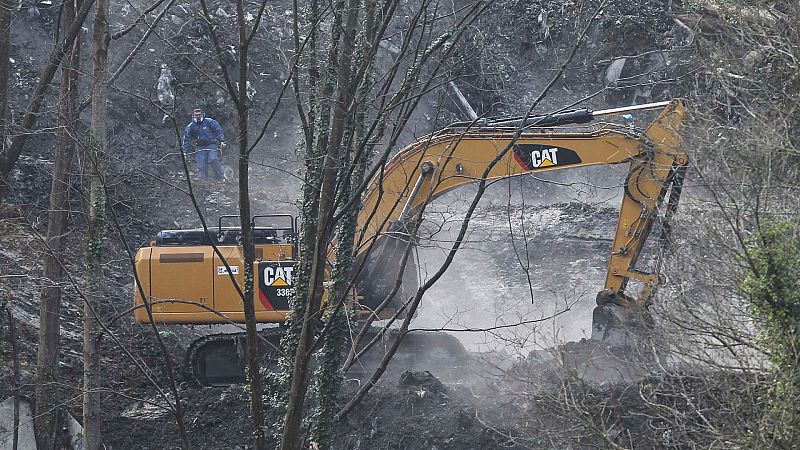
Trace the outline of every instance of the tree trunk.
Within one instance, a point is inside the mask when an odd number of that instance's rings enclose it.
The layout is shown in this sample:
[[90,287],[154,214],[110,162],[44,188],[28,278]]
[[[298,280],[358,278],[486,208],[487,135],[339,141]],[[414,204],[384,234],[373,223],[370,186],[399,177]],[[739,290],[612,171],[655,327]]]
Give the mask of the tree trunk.
[[250,405],[254,435],[254,445],[257,450],[265,449],[264,421],[262,409],[262,388],[258,357],[259,353],[255,307],[254,267],[255,255],[249,193],[249,144],[248,133],[249,107],[247,94],[248,44],[243,0],[237,0],[237,20],[239,36],[239,90],[237,94],[239,99],[237,111],[238,115],[239,149],[239,197],[242,244],[244,255],[245,282],[243,303],[246,325],[247,357],[247,375],[250,386]]
[[[332,430],[334,425],[333,418],[338,410],[338,400],[343,374],[340,370],[347,354],[349,329],[346,305],[354,260],[353,249],[358,212],[360,207],[360,202],[356,201],[350,209],[342,217],[336,228],[335,260],[332,275],[334,283],[333,291],[328,300],[328,310],[323,316],[325,324],[319,358],[319,367],[315,375],[317,409],[312,426],[312,438],[320,448],[329,448],[333,445]],[[359,195],[353,192],[353,185],[358,186],[360,179],[354,178],[349,181],[342,180],[343,187],[340,193],[343,199],[342,203],[347,203],[353,195]],[[340,165],[345,169],[357,162],[351,161],[349,157],[340,159]],[[348,170],[342,170],[339,177],[344,178]]]
[[10,31],[12,19],[15,9],[15,5],[13,0],[0,0],[0,154],[4,154],[6,146],[6,114],[8,98],[7,96],[10,60]]
[[[53,448],[59,427],[60,403],[58,370],[60,338],[60,310],[62,293],[63,263],[67,225],[67,214],[69,206],[70,173],[75,146],[74,142],[79,68],[79,39],[76,39],[62,70],[58,107],[58,125],[48,221],[47,244],[48,248],[44,258],[44,286],[41,292],[39,342],[37,357],[37,378],[35,393],[37,415],[35,421],[38,447],[44,449]],[[67,30],[75,20],[75,2],[66,1],[63,10],[63,26]]]
[[[333,299],[330,303],[331,312],[325,315],[327,333],[323,332],[319,361],[319,368],[315,374],[317,408],[312,429],[312,438],[320,448],[330,448],[333,444],[334,417],[337,411],[341,385],[344,373],[341,369],[345,361],[349,344],[349,326],[347,305],[355,258],[354,251],[355,236],[361,204],[360,200],[361,192],[356,190],[363,180],[366,168],[372,157],[372,151],[352,152],[362,145],[369,146],[366,137],[367,103],[359,103],[356,98],[354,107],[359,109],[349,128],[350,136],[340,158],[341,166],[349,169],[340,171],[341,199],[342,216],[336,228],[335,260],[331,278],[334,282]],[[369,46],[374,38],[377,1],[369,0],[364,3],[365,32],[360,43],[361,47],[353,65],[366,73],[370,72],[373,64],[369,52]],[[350,89],[358,89],[357,98],[365,98],[371,87],[371,78],[368,74],[359,87],[355,76]]]
[[[346,7],[346,22],[341,34],[342,56],[335,74],[336,94],[323,170],[322,188],[320,194],[315,246],[307,250],[313,251],[313,259],[308,294],[305,300],[305,313],[295,356],[291,387],[281,445],[282,450],[292,450],[300,447],[303,439],[300,429],[306,391],[305,386],[316,327],[316,318],[322,300],[325,263],[332,230],[334,225],[332,220],[335,212],[336,182],[339,170],[343,166],[339,158],[342,141],[352,105],[353,92],[350,88],[351,75],[359,12],[356,1],[349,1]],[[319,128],[320,132],[327,134],[327,130]]]
[[86,204],[88,233],[86,245],[86,278],[84,312],[84,366],[83,423],[85,444],[88,450],[100,448],[102,442],[100,400],[99,389],[101,385],[100,361],[100,343],[97,311],[104,294],[104,282],[102,260],[106,203],[103,182],[105,167],[106,133],[106,109],[108,71],[107,60],[110,35],[107,21],[109,4],[107,0],[97,0],[93,29],[93,72],[91,96],[92,105],[91,116],[91,130],[88,148],[89,154],[86,160],[85,175],[87,182]]
[[[306,298],[312,289],[311,284],[314,257],[312,253],[317,238],[316,234],[320,193],[322,181],[322,158],[327,132],[331,101],[335,86],[332,76],[321,79],[317,55],[318,32],[315,26],[310,31],[310,42],[309,55],[307,63],[309,92],[308,97],[308,119],[304,121],[305,145],[305,159],[299,247],[299,253],[295,275],[295,291],[290,306],[291,310],[286,321],[288,329],[281,343],[284,353],[280,359],[282,373],[275,403],[280,407],[288,408],[292,400],[295,368],[295,357],[304,327],[304,319],[306,312]],[[335,71],[338,51],[338,35],[340,27],[335,25],[332,29],[327,71]],[[311,0],[309,8],[311,17],[305,17],[307,23],[314,23],[320,19],[321,9],[319,0]],[[295,95],[297,100],[301,100],[298,109],[302,115],[302,95],[298,83],[295,83]],[[296,51],[300,52],[299,28],[295,22],[295,36]],[[334,24],[340,23],[340,8],[334,7]],[[280,432],[280,438],[284,435],[284,428]],[[302,17],[297,14],[295,21]]]

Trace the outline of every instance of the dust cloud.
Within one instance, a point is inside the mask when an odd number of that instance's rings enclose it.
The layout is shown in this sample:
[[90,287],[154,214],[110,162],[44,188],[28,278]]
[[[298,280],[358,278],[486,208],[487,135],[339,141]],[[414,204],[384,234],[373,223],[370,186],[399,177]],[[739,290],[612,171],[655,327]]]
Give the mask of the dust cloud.
[[[549,175],[545,178],[528,176],[494,183],[477,208],[464,243],[448,271],[426,294],[412,328],[487,329],[493,330],[454,333],[471,352],[497,352],[525,357],[530,351],[553,347],[557,344],[590,337],[595,295],[603,286],[621,195],[622,168],[601,167]],[[459,230],[460,222],[475,192],[475,188],[463,188],[436,201],[427,209],[425,230],[436,230],[420,242],[418,252],[421,281],[438,270]]]

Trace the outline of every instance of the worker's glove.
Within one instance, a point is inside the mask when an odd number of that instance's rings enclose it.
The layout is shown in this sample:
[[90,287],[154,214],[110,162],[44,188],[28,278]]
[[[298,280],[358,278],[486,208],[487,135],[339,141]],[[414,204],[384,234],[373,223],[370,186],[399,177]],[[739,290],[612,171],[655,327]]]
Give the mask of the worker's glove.
[[220,142],[218,149],[219,156],[222,157],[223,153],[223,149],[224,151],[227,147],[227,143],[223,141],[224,142]]

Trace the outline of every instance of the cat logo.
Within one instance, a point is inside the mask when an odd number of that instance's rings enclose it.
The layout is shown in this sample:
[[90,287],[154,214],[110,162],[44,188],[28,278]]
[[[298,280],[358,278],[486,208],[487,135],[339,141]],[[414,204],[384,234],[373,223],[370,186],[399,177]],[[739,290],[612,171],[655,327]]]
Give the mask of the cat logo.
[[263,275],[264,284],[269,287],[290,286],[292,285],[292,275],[294,267],[290,266],[268,266],[264,268]]
[[292,288],[295,263],[294,261],[259,261],[257,270],[260,275],[258,282],[259,289],[258,292],[259,300],[265,311],[273,311],[275,310],[284,311],[288,310],[290,301],[293,296],[294,288]]
[[580,164],[582,161],[578,154],[573,150],[567,148],[544,144],[526,143],[513,145],[513,157],[518,164],[525,170],[529,171],[540,170],[545,170],[550,168],[561,167]]
[[531,161],[534,168],[548,167],[558,165],[557,152],[558,154],[558,148],[552,147],[547,149],[539,150],[532,150],[531,155]]

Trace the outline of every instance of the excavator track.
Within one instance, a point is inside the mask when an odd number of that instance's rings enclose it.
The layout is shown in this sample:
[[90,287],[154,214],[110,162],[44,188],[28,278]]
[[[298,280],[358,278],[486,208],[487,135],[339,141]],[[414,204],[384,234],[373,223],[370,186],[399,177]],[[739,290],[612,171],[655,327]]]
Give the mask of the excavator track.
[[[246,333],[218,333],[204,336],[194,341],[186,352],[186,364],[188,375],[203,386],[226,386],[234,384],[244,384],[246,380],[245,370],[246,356]],[[277,351],[285,330],[278,327],[259,330],[259,336],[262,340],[259,346],[261,352],[259,360],[262,366],[277,371]]]
[[[246,383],[246,333],[219,333],[205,336],[194,341],[189,348],[186,355],[186,366],[190,377],[203,386],[219,387]],[[435,372],[456,370],[468,361],[468,354],[458,339],[446,333],[426,333],[407,333],[388,366],[388,370],[427,370]],[[375,345],[354,364],[348,373],[348,378],[358,378],[371,375],[372,371],[377,367],[397,335],[397,331],[393,330],[382,335]],[[259,346],[261,352],[259,360],[261,367],[271,371],[278,371],[278,348],[285,332],[283,328],[275,327],[259,331],[259,335],[262,340]],[[368,331],[361,342],[365,345],[378,335],[379,329]]]

